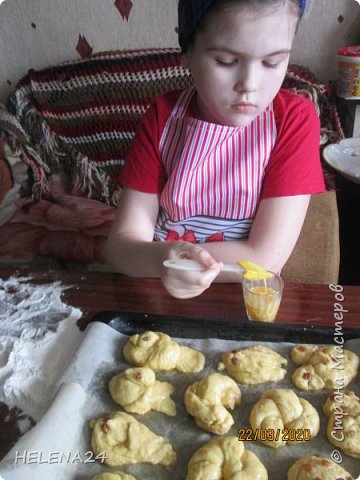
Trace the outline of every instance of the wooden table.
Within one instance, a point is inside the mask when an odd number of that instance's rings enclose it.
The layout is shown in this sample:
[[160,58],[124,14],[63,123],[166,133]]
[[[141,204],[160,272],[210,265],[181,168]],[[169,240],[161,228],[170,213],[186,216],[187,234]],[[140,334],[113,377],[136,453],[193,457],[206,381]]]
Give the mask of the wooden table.
[[[96,312],[108,310],[117,311],[142,312],[165,315],[177,315],[193,318],[214,318],[237,321],[244,320],[246,316],[240,284],[214,284],[200,296],[192,299],[182,300],[173,298],[166,292],[158,279],[138,279],[126,277],[119,274],[75,271],[42,271],[30,272],[25,270],[1,268],[0,278],[5,279],[14,274],[22,276],[30,274],[34,283],[44,283],[59,281],[71,287],[63,294],[63,300],[75,307],[80,308],[83,312],[82,324],[88,322]],[[341,286],[290,284],[285,284],[283,297],[276,323],[325,325],[333,327],[336,320],[334,316],[341,308],[348,311],[343,313],[345,327],[360,328],[360,286]]]
[[[64,275],[55,274],[55,278],[77,286],[65,292],[64,299],[72,305],[81,308],[84,312],[84,319],[89,320],[96,311],[109,310],[152,313],[165,315],[174,314],[186,317],[205,318],[214,318],[237,321],[246,317],[241,284],[215,284],[200,296],[192,299],[184,300],[175,299],[167,293],[158,279],[139,279],[129,278],[114,274],[88,274],[82,275],[69,273]],[[326,285],[309,285],[289,284],[285,285],[282,303],[276,321],[277,323],[296,324],[312,324],[334,326],[335,304],[341,304],[348,313],[344,313],[345,327],[360,327],[360,287],[348,286],[338,288],[338,292],[332,290]],[[340,309],[339,305],[335,307]]]
[[[75,271],[32,271],[8,268],[1,268],[0,279],[4,280],[13,275],[22,276],[30,275],[33,283],[37,284],[59,281],[68,286],[63,295],[62,300],[67,303],[82,310],[83,315],[79,322],[82,329],[98,311],[139,312],[168,316],[176,315],[192,319],[216,319],[220,321],[247,322],[240,284],[215,284],[200,296],[189,300],[180,300],[172,298],[164,289],[160,281],[156,279],[137,279],[125,277],[119,274]],[[334,330],[336,321],[341,323],[341,328],[358,328],[360,338],[360,286],[343,286],[285,284],[283,298],[276,322],[276,326],[286,324],[290,333],[292,326],[326,326]],[[15,418],[19,412],[10,412],[6,406],[0,403],[0,458],[10,449],[20,434],[15,422],[4,421],[6,416]]]

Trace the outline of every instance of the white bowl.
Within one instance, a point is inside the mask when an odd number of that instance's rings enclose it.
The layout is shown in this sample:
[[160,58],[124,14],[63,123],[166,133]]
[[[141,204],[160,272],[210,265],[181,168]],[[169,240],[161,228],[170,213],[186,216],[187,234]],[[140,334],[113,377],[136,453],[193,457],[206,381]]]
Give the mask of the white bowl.
[[344,177],[353,182],[360,184],[360,136],[355,138],[350,138],[342,140],[336,144],[331,144],[325,147],[323,151],[323,158],[327,163]]

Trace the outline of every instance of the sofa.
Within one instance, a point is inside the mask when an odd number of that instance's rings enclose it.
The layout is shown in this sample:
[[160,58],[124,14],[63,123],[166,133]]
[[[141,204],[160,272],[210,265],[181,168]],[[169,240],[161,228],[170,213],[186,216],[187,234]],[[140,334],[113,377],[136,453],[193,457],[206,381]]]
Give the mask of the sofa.
[[[0,107],[0,259],[2,263],[60,268],[107,269],[102,251],[121,193],[118,180],[130,144],[142,116],[155,96],[169,90],[188,87],[192,82],[190,74],[181,64],[179,49],[147,49],[141,50],[104,52],[83,60],[71,61],[39,70],[30,70],[19,82],[5,104]],[[324,175],[327,187],[327,193],[313,196],[299,240],[283,272],[284,280],[305,283],[336,283],[338,278],[339,254],[338,216],[333,174],[324,168]],[[290,65],[283,86],[309,98],[313,101],[321,122],[320,150],[329,142],[334,143],[343,137],[330,88],[316,79],[311,73],[302,67]]]

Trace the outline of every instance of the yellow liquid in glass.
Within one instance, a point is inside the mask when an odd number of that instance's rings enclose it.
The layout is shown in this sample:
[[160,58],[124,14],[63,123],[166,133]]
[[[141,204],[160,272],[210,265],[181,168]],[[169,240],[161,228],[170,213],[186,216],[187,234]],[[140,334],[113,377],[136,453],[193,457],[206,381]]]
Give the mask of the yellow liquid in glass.
[[245,304],[249,318],[252,320],[264,322],[273,322],[275,319],[279,308],[281,297],[281,293],[270,287],[264,286],[256,286],[243,293]]

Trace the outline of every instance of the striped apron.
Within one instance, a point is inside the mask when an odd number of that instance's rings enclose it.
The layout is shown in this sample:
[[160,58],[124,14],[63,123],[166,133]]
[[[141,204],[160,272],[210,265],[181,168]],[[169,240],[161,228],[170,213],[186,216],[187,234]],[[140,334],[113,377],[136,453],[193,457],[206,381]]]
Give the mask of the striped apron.
[[188,108],[195,91],[191,87],[180,95],[166,123],[160,139],[160,155],[167,174],[167,180],[160,197],[160,209],[155,228],[155,239],[160,241],[181,239],[193,242],[200,242],[239,239],[247,239],[258,206],[264,172],[276,139],[276,127],[272,104],[246,127],[231,127],[205,122],[187,115]]

